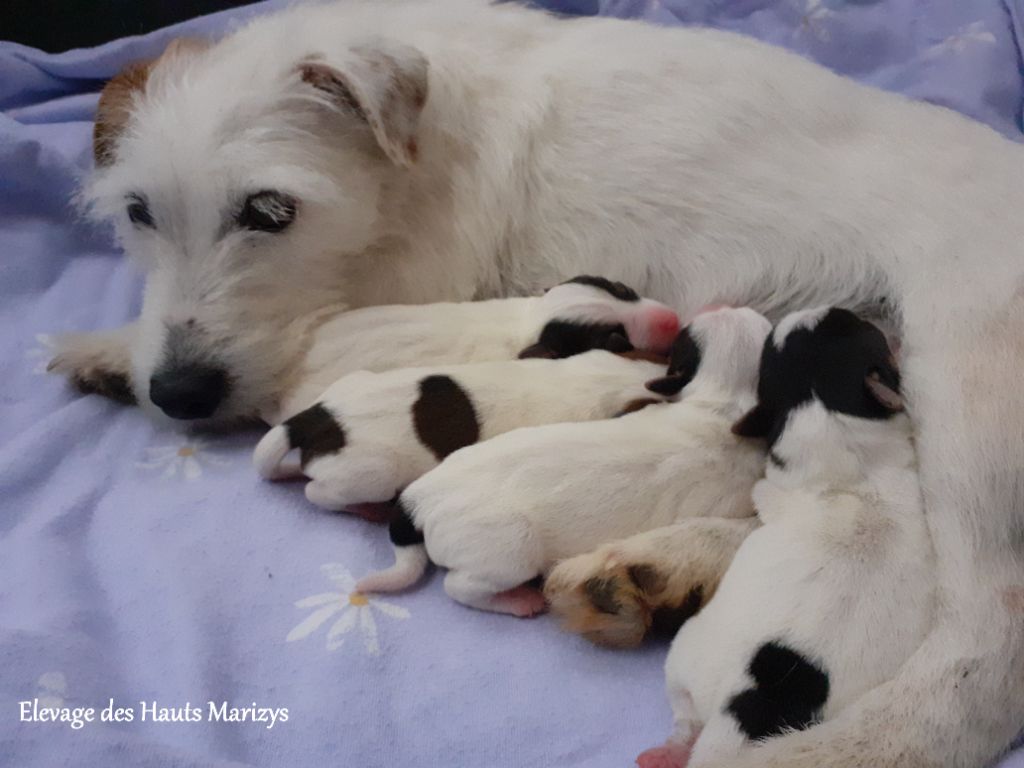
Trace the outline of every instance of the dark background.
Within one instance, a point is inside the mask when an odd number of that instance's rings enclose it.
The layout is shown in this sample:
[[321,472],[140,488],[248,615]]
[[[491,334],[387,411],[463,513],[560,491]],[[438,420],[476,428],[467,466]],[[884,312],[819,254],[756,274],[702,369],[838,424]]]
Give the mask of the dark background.
[[121,37],[141,34],[190,18],[238,6],[250,4],[251,0],[0,0],[0,40],[13,41],[52,52],[97,45]]

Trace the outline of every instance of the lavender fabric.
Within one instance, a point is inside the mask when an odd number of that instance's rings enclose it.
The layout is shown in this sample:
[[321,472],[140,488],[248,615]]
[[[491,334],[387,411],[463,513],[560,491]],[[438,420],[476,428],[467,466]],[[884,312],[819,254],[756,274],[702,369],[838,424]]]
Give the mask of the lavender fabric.
[[[149,35],[54,55],[0,42],[0,475],[0,753],[10,765],[262,766],[328,764],[351,766],[622,766],[669,734],[671,714],[663,692],[664,643],[633,652],[602,651],[559,631],[550,617],[527,621],[469,611],[446,599],[436,573],[421,590],[380,600],[353,595],[353,578],[388,562],[389,550],[381,527],[310,508],[297,487],[259,482],[248,463],[255,434],[203,438],[156,427],[141,414],[94,397],[78,398],[57,379],[43,375],[53,332],[115,326],[131,318],[139,304],[139,279],[110,242],[109,232],[80,221],[70,204],[79,176],[90,167],[90,123],[101,82],[131,60],[154,54],[180,34],[219,34],[273,2],[200,19]],[[997,0],[928,4],[913,0],[562,0],[550,4],[560,11],[634,17],[657,23],[707,25],[743,32],[797,51],[857,79],[962,111],[1021,141],[1021,5]],[[23,700],[44,707],[95,708],[90,723],[21,722]],[[153,721],[160,707],[185,722]],[[1024,768],[1024,754],[1003,764]]]

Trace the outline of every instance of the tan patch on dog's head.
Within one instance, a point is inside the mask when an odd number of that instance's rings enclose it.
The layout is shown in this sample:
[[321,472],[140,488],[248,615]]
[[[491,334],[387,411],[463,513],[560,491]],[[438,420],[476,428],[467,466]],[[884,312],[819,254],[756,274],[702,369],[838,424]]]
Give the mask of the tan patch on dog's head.
[[154,60],[142,61],[131,64],[110,80],[102,90],[97,107],[93,136],[93,148],[96,167],[110,166],[114,161],[117,141],[128,125],[137,97],[144,92],[151,73],[156,65],[172,57],[183,55],[195,55],[209,47],[209,42],[192,38],[181,38],[171,42],[160,56]]

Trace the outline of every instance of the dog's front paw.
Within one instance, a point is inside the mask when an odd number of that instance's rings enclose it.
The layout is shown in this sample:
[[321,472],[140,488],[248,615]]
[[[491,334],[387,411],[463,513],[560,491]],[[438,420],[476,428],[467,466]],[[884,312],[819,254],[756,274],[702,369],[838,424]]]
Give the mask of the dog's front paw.
[[137,403],[131,380],[129,350],[121,331],[108,333],[77,333],[60,335],[55,342],[56,353],[47,366],[48,372],[66,376],[70,383],[84,394],[98,394],[121,403],[132,405]]
[[623,542],[604,546],[593,552],[563,561],[551,573],[546,581],[545,594],[554,612],[562,618],[565,628],[583,635],[596,644],[613,647],[633,647],[642,642],[649,632],[661,629],[673,631],[700,608],[703,602],[703,586],[699,583],[694,584],[682,594],[678,595],[678,584],[670,584],[670,576],[643,552],[634,552]]
[[638,644],[651,632],[672,633],[711,598],[740,544],[758,524],[757,518],[739,519],[697,518],[642,533],[602,546],[592,552],[567,559],[556,566],[546,580],[545,594],[553,612],[562,618],[566,629],[580,633],[597,644],[615,647],[630,647]]

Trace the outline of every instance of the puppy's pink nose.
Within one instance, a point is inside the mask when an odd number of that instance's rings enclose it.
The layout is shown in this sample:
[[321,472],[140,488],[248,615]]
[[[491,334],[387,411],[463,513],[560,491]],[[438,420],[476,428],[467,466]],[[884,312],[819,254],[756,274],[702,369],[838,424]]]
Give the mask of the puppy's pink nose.
[[649,311],[647,317],[647,325],[648,331],[647,345],[651,351],[658,353],[667,353],[680,330],[681,324],[677,313],[666,307],[652,307]]

